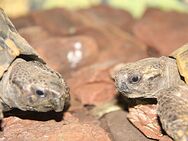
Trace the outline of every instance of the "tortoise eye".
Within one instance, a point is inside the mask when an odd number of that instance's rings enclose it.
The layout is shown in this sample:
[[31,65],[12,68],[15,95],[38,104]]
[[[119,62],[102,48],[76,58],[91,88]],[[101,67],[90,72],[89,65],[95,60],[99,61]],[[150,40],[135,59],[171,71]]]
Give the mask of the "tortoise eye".
[[141,79],[142,78],[138,75],[133,75],[129,78],[129,82],[132,84],[135,84],[139,82]]
[[45,91],[40,90],[36,90],[36,94],[41,97],[45,97],[47,95],[43,92]]

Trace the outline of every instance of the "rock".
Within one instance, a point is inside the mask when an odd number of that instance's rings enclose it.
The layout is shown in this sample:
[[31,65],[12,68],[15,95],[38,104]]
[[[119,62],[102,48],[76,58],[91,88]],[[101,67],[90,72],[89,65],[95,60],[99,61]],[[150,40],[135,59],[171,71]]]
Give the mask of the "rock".
[[82,19],[77,13],[72,11],[68,11],[62,8],[55,8],[57,9],[52,9],[43,11],[39,11],[31,13],[31,15],[33,19],[36,24],[41,26],[52,34],[57,35],[72,35],[76,33],[77,31],[81,30],[84,26],[81,20]]
[[155,48],[150,46],[148,47],[147,48],[147,53],[149,57],[160,57],[161,56],[160,52]]
[[112,84],[107,84],[103,82],[100,83],[86,84],[83,86],[79,88],[76,88],[76,90],[74,90],[74,92],[78,100],[80,100],[82,104],[87,105],[95,105],[111,100],[115,93],[115,90]]
[[175,12],[166,12],[154,9],[150,9],[145,13],[144,17],[135,24],[134,29],[133,29],[136,36],[142,41],[150,47],[153,47],[157,49],[161,54],[162,55],[168,55],[173,51],[188,42],[188,38],[187,34],[188,30],[188,14],[186,14]]
[[94,116],[90,114],[90,112],[89,108],[94,108],[91,106],[92,107],[86,106],[85,106],[79,109],[72,109],[72,104],[71,107],[69,110],[69,111],[74,117],[78,118],[81,123],[88,124],[93,124],[99,126],[100,126],[100,121]]
[[[100,54],[99,55],[98,60],[99,62],[114,61],[120,62],[123,61],[127,62],[130,61],[134,61],[143,58],[147,56],[147,49],[145,45],[138,41],[138,40],[128,33],[123,31],[119,28],[109,23],[99,27],[94,27],[94,26],[85,30],[81,32],[78,32],[78,34],[89,36],[95,39],[99,47]],[[130,53],[130,52],[134,52],[135,53]],[[91,26],[93,25],[89,25],[87,26]]]
[[171,141],[171,138],[167,136],[163,135],[161,127],[158,120],[157,113],[157,106],[153,104],[154,105],[149,105],[150,104],[146,105],[138,105],[132,108],[129,108],[129,112],[127,116],[128,118],[133,124],[135,126],[145,135],[149,138],[156,139],[162,141],[162,140],[167,141]]
[[[111,60],[122,61],[134,61],[142,58],[147,56],[146,51],[147,50],[146,46],[133,37],[133,36],[121,28],[123,25],[127,25],[133,22],[133,20],[131,16],[127,14],[127,12],[120,10],[115,10],[111,8],[103,6],[105,7],[95,7],[90,10],[88,9],[89,14],[83,10],[76,12],[72,12],[61,9],[62,8],[43,11],[34,12],[28,15],[28,20],[32,19],[37,26],[33,26],[24,28],[25,29],[18,31],[24,36],[28,39],[35,48],[48,44],[53,45],[48,42],[51,42],[51,39],[48,39],[49,36],[54,38],[58,36],[69,38],[67,35],[72,35],[83,36],[88,38],[97,44],[98,48],[101,53],[97,60],[103,62]],[[119,15],[126,15],[122,21]],[[113,14],[108,15],[109,11],[112,11]],[[134,54],[130,54],[130,52],[134,52]],[[115,18],[118,20],[111,20]]]
[[127,116],[130,121],[140,130],[144,133],[147,137],[155,139],[159,139],[164,135],[161,133],[161,129],[159,124],[157,120],[156,105],[138,105],[133,108],[129,108],[129,112],[128,116]]
[[[128,25],[133,23],[134,22],[131,16],[124,11],[110,8],[111,7],[103,6],[97,6],[99,7],[94,7],[89,9],[83,10],[79,10],[77,14],[80,14],[80,17],[82,17],[82,22],[84,26],[84,28],[83,28],[76,33],[78,34],[88,36],[89,36],[95,39],[99,47],[100,53],[101,51],[101,56],[100,60],[105,61],[112,59],[116,59],[116,60],[120,59],[125,58],[130,61],[133,58],[137,59],[135,58],[136,54],[139,59],[146,55],[146,46],[139,41],[135,38],[132,35],[129,31],[133,29],[128,26]],[[130,52],[136,52],[134,57],[132,53],[131,55],[133,56],[129,56]],[[128,29],[123,30],[122,31],[122,27],[126,28]],[[137,51],[139,52],[139,55],[137,55]],[[121,18],[124,17],[123,19]]]
[[[113,60],[119,63],[122,62],[124,63],[129,62],[135,61],[143,58],[148,57],[146,50],[147,49],[145,45],[141,43],[133,37],[131,35],[124,33],[120,33],[121,36],[119,38],[118,35],[115,36],[114,37],[111,44],[112,45],[111,49],[110,47],[102,52],[101,51],[101,55],[99,59],[101,62],[106,61],[108,61]],[[118,34],[118,32],[116,33]],[[109,34],[111,34],[110,32]]]
[[64,118],[64,120],[57,122],[53,120],[43,121],[22,120],[22,119],[15,117],[11,117],[5,118],[5,125],[6,125],[3,132],[3,137],[1,137],[2,140],[11,141],[63,141],[110,141],[108,135],[103,129],[96,125],[87,123],[81,123],[77,118],[73,116],[69,113],[65,113]]
[[77,11],[88,21],[93,21],[89,23],[91,24],[95,23],[95,24],[100,27],[102,24],[103,26],[110,23],[118,27],[119,27],[124,30],[130,32],[132,32],[132,26],[134,23],[135,22],[133,18],[127,11],[118,9],[111,8],[110,6],[105,5],[101,5],[99,6],[95,6],[88,9],[84,9]]
[[18,30],[19,34],[26,39],[29,43],[30,44],[35,48],[38,48],[36,47],[37,43],[42,41],[42,42],[49,39],[47,38],[50,38],[50,35],[46,30],[39,26],[28,26],[30,27],[25,27]]
[[152,140],[148,139],[135,128],[127,119],[127,112],[125,111],[115,111],[117,112],[112,112],[106,115],[102,118],[102,124],[105,129],[109,132],[111,136],[110,136],[113,141],[142,141],[150,141]]
[[30,15],[26,15],[26,16],[19,17],[11,19],[11,20],[16,28],[18,30],[22,28],[24,28],[32,26],[36,26],[36,24],[33,19]]
[[110,24],[107,26],[106,24],[106,30],[105,32],[111,35],[113,35],[112,40],[111,38],[112,44],[112,48],[108,48],[108,50],[106,50],[105,54],[109,54],[111,58],[117,59],[117,60],[126,62],[133,61],[143,58],[147,57],[146,50],[147,49],[145,45],[130,34],[127,32],[122,31],[121,29],[117,27]]
[[95,41],[96,39],[97,45],[98,45],[100,50],[105,50],[103,49],[108,48],[112,46],[112,35],[108,34],[109,33],[104,32],[103,28],[99,27],[92,26],[94,27],[87,27],[83,30],[80,31],[76,34],[87,36],[93,38]]
[[70,91],[71,95],[80,101],[84,105],[97,105],[110,100],[114,97],[116,93],[114,83],[109,74],[109,70],[113,63],[113,61],[111,65],[108,61],[108,63],[101,64],[97,64],[83,68],[76,72],[72,74],[72,76],[69,80],[68,78],[68,83],[70,87]]
[[97,58],[98,52],[98,47],[96,43],[92,38],[84,36],[74,36],[72,37],[66,38],[58,37],[50,38],[47,40],[43,40],[34,44],[33,45],[39,53],[50,66],[55,69],[61,73],[65,74],[69,74],[72,71],[82,66],[87,65],[95,61],[96,56]]

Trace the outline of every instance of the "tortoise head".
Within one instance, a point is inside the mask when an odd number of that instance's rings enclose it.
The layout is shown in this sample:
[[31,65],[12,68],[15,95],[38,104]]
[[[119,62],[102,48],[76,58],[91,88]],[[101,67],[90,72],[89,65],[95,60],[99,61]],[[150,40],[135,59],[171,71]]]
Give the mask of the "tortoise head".
[[3,86],[4,90],[2,98],[3,100],[8,106],[18,108],[22,110],[26,110],[44,112],[54,110],[57,112],[63,111],[65,105],[67,105],[69,101],[69,90],[66,84],[60,74],[59,74],[44,64],[36,61],[29,61],[27,62],[23,60],[19,59],[17,59],[12,65],[9,69],[7,73],[3,78]]
[[124,65],[116,74],[114,80],[115,78],[115,83],[118,91],[124,95],[130,98],[138,98],[142,97],[147,98],[155,98],[158,91],[162,89],[167,88],[177,83],[177,81],[180,81],[180,77],[177,68],[175,59],[168,58],[163,56],[164,57],[156,58],[148,58],[141,60],[138,61],[134,63],[129,63]]

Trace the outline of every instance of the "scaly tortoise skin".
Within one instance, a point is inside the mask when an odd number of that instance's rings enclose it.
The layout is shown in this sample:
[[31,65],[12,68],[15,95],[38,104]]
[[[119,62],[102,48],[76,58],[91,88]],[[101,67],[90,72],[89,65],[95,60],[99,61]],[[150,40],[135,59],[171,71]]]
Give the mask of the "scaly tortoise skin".
[[69,95],[69,89],[67,85],[61,75],[46,65],[46,64],[31,46],[27,42],[27,41],[20,36],[16,30],[14,26],[9,19],[5,14],[1,8],[0,10],[0,104],[0,119],[4,118],[3,117],[3,111],[7,111],[13,108],[17,108],[25,111],[27,110],[32,111],[45,112],[53,110],[57,112],[63,111],[64,107],[68,105],[70,96]]
[[163,56],[159,58],[146,58],[133,63],[128,63],[124,65],[115,75],[115,83],[118,90],[121,94],[129,98],[157,98],[157,112],[159,117],[162,124],[163,129],[167,132],[167,134],[177,141],[188,141],[188,87],[187,83],[188,73],[188,45],[185,45],[172,53],[170,57],[166,56]]

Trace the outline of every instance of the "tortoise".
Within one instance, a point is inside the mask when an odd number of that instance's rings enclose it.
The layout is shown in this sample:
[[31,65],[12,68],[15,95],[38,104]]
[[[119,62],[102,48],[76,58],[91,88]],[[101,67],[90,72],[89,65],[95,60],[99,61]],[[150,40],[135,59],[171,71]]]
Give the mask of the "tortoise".
[[8,111],[14,108],[17,108],[24,111],[28,110],[29,111],[45,112],[53,110],[57,112],[63,111],[63,110],[69,103],[70,96],[69,95],[69,89],[66,83],[61,75],[57,72],[51,68],[47,66],[45,62],[37,53],[27,42],[24,38],[22,38],[16,30],[14,26],[6,15],[2,9],[0,9],[0,119],[3,119],[3,111]]
[[158,58],[152,57],[143,59],[135,62],[124,64],[116,73],[114,77],[117,90],[124,96],[131,98],[153,98],[157,99],[157,113],[159,117],[162,127],[170,137],[177,141],[188,141],[188,81],[188,43],[175,51],[169,56],[162,56]]

